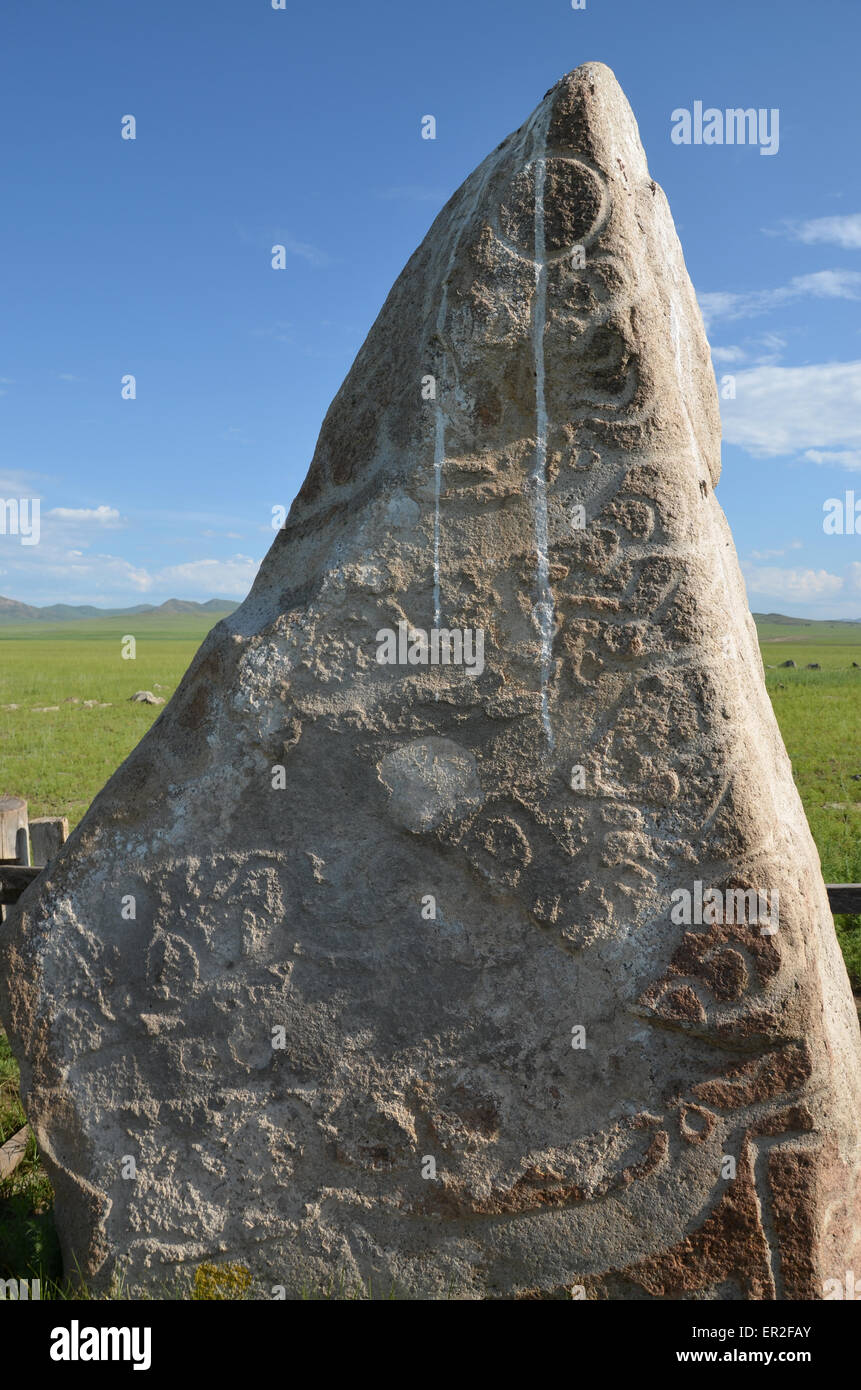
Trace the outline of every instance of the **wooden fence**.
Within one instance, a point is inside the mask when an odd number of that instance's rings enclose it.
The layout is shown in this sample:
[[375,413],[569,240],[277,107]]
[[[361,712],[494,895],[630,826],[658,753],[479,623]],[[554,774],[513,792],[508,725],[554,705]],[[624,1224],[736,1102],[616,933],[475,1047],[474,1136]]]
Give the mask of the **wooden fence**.
[[64,817],[44,817],[29,819],[26,800],[12,796],[2,796],[0,800],[0,906],[14,904],[29,884],[54,857],[68,836],[68,820]]

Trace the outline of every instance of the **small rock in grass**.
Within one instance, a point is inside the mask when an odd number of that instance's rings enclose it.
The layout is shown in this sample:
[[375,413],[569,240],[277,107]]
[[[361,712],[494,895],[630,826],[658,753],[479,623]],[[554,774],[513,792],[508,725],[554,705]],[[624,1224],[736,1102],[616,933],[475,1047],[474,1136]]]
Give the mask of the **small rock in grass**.
[[159,705],[165,703],[164,699],[147,690],[137,691],[129,700],[132,702],[146,703],[152,705]]

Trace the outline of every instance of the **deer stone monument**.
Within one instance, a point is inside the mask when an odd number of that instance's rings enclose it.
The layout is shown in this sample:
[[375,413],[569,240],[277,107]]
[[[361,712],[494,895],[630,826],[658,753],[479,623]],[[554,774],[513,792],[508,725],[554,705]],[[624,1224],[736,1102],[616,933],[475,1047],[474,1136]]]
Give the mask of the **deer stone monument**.
[[641,1299],[822,1299],[827,1280],[859,1268],[861,1061],[858,1026],[815,850],[770,705],[732,539],[717,499],[720,425],[710,353],[665,195],[650,177],[633,115],[610,70],[592,62],[565,76],[453,195],[396,282],[325,419],[309,473],[245,603],[209,633],[178,691],[0,932],[0,1014],[21,1062],[26,1108],[53,1182],[65,1263],[99,1288],[116,1276],[155,1290],[205,1261],[243,1264],[264,1293],[341,1279],[410,1297]]

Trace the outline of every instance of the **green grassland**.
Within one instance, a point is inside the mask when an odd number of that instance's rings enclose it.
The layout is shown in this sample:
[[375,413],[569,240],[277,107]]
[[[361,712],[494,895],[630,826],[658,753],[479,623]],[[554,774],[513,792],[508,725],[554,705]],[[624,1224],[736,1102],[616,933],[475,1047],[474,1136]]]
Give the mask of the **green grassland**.
[[[767,687],[820,856],[826,882],[861,882],[861,656],[861,624],[856,645],[835,641],[760,640]],[[780,663],[794,659],[797,669],[784,669]],[[820,670],[805,669],[818,663]]]
[[[204,615],[153,615],[79,620],[49,626],[43,622],[0,626],[0,793],[26,796],[31,816],[65,814],[74,826],[103,785],[154,721],[161,707],[128,702],[136,690],[147,689],[168,700],[214,619]],[[853,659],[861,662],[861,623],[817,623],[774,619],[771,615],[758,621],[767,685],[828,881],[861,882],[861,669],[852,668]],[[122,658],[122,639],[130,633],[136,640],[136,660]],[[799,669],[781,669],[779,662],[795,660]],[[821,671],[804,670],[809,663],[819,663]],[[97,707],[84,708],[85,700],[98,700]]]
[[[826,882],[861,883],[861,641],[861,624],[826,623],[785,625],[758,623],[767,687],[817,849]],[[861,916],[835,916],[838,936],[854,989],[861,992]],[[780,663],[794,659],[797,669],[784,669]],[[820,670],[805,669],[818,663]]]
[[[0,629],[0,793],[25,796],[31,816],[67,814],[71,827],[79,820],[101,787],[143,736],[163,707],[129,702],[135,692],[144,688],[168,701],[217,615],[153,614],[46,623],[4,624]],[[43,1294],[59,1294],[60,1252],[51,1218],[52,1190],[31,1137],[26,1156],[12,1176],[0,1184],[0,1278],[41,1278]],[[0,1031],[0,1145],[26,1123],[18,1089],[18,1068]],[[123,638],[135,636],[135,660],[122,659]],[[88,709],[83,701],[99,702]]]
[[[158,615],[80,620],[51,625],[41,622],[0,626],[0,793],[25,796],[31,816],[67,815],[72,828],[101,788],[157,717],[162,707],[128,702],[137,690],[149,690],[166,701],[171,696],[204,636],[218,618],[198,615]],[[123,659],[123,637],[135,636],[136,659]],[[89,699],[100,702],[94,708],[83,707]]]
[[[128,703],[136,690],[147,689],[168,700],[215,618],[196,614],[156,614],[70,621],[48,626],[44,621],[0,626],[0,792],[27,797],[30,815],[67,815],[74,826],[105,782],[157,718],[161,707]],[[757,619],[767,686],[828,882],[861,882],[861,624],[804,622],[767,615]],[[24,1162],[0,1188],[0,1278],[42,1277],[44,1290],[61,1297],[59,1254],[50,1214],[51,1190],[32,1139]],[[0,1144],[24,1124],[16,1065],[0,1032]],[[861,989],[861,917],[836,917],[837,931],[855,989]],[[129,633],[136,638],[136,660],[122,659],[122,639]],[[216,1292],[192,1294],[203,1297],[243,1296]],[[795,660],[797,669],[780,668],[786,660]],[[85,709],[85,699],[99,702]]]

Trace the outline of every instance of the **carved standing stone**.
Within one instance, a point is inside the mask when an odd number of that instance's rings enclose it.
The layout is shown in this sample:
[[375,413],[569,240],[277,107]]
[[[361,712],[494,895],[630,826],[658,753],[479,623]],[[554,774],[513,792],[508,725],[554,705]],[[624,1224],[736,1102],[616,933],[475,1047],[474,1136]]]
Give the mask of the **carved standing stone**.
[[[327,415],[306,481],[246,603],[211,632],[170,704],[21,903],[3,937],[1,1014],[23,1063],[27,1110],[54,1182],[64,1255],[98,1284],[122,1265],[133,1281],[157,1285],[173,1267],[220,1259],[245,1263],[264,1287],[361,1280],[423,1296],[556,1297],[578,1284],[591,1299],[820,1299],[825,1280],[861,1267],[858,1239],[860,1035],[814,849],[769,701],[732,540],[717,500],[720,425],[710,354],[667,202],[648,172],[633,116],[609,69],[590,63],[564,78],[451,198],[398,280]],[[422,662],[434,630],[459,631],[471,665]],[[411,660],[377,660],[404,623]]]

